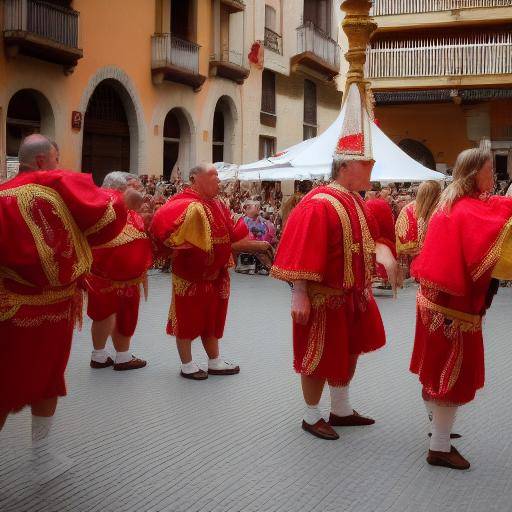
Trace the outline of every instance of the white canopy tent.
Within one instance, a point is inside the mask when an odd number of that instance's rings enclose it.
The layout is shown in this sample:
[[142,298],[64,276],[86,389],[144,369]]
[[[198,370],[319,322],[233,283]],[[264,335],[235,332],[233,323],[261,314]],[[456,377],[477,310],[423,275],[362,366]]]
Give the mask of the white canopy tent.
[[[219,167],[220,180],[263,181],[306,180],[315,179],[329,179],[334,151],[342,128],[345,112],[345,105],[334,123],[319,136],[302,142],[289,148],[273,157],[266,158],[252,163],[238,166],[232,165]],[[429,180],[443,181],[449,178],[442,173],[427,168],[406,154],[376,125],[372,122],[371,137],[374,158],[376,162],[372,174],[372,181],[384,183],[395,182],[419,182]]]

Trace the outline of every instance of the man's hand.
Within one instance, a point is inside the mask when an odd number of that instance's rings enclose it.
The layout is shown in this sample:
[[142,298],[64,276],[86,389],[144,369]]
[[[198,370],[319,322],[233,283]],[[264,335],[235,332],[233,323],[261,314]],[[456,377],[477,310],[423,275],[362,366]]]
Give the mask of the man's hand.
[[383,265],[386,271],[388,278],[393,290],[393,295],[396,299],[397,293],[397,288],[403,286],[403,276],[402,271],[388,246],[381,243],[376,243],[376,258],[377,262]]
[[294,281],[293,286],[291,308],[291,315],[294,322],[300,325],[305,325],[308,323],[311,311],[311,305],[307,290],[307,281]]

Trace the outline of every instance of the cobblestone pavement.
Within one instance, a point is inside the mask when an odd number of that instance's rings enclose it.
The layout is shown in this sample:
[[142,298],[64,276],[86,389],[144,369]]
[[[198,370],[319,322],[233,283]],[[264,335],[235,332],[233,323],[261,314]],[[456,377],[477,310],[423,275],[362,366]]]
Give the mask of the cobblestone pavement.
[[[51,442],[75,463],[69,470],[40,488],[23,484],[23,466],[18,450],[29,438],[29,413],[25,411],[9,419],[0,440],[0,510],[53,512],[182,511],[388,511],[393,512],[454,511],[483,512],[512,510],[512,449],[510,397],[512,393],[511,289],[501,289],[486,322],[488,383],[475,404],[462,408],[455,428],[464,435],[456,444],[474,465],[468,473],[429,467],[424,461],[427,447],[427,424],[417,381],[408,371],[414,325],[414,287],[406,289],[396,301],[387,297],[378,298],[388,335],[387,348],[362,358],[352,388],[352,402],[359,412],[372,414],[378,422],[372,427],[341,429],[339,442],[321,441],[303,432],[299,426],[303,410],[298,379],[292,370],[288,286],[265,277],[234,275],[228,327],[223,345],[224,355],[241,363],[242,373],[232,377],[212,377],[204,382],[191,382],[178,377],[179,367],[174,341],[163,333],[169,298],[169,277],[155,274],[150,280],[150,301],[142,306],[139,326],[132,346],[135,354],[148,358],[148,368],[130,372],[89,369],[89,321],[75,338],[68,370],[69,395],[60,402]],[[199,345],[195,346],[197,356],[205,361]],[[328,413],[327,395],[322,405]]]

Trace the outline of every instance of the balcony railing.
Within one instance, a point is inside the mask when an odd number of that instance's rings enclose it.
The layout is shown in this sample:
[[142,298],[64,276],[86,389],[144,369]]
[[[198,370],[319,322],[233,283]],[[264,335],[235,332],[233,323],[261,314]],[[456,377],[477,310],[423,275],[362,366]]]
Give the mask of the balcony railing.
[[512,0],[413,0],[374,0],[374,4],[371,11],[371,15],[377,16],[424,13],[431,12],[457,10],[461,9],[474,8],[512,7]]
[[269,28],[265,27],[265,33],[264,46],[269,49],[279,54],[282,54],[282,36],[278,34]]
[[369,78],[391,78],[487,75],[507,74],[512,73],[512,32],[480,35],[472,37],[446,37],[429,40],[379,41],[372,43],[368,50],[368,58],[366,66],[366,73]]
[[312,53],[337,70],[340,68],[340,48],[336,41],[335,41],[313,24],[312,22],[306,21],[302,26],[297,29],[297,54],[308,52]]
[[5,0],[4,21],[4,32],[27,32],[55,42],[71,48],[78,48],[78,37],[79,13],[74,10],[46,2],[42,0]]
[[200,46],[195,43],[178,38],[168,33],[166,34],[159,34],[152,36],[152,68],[162,68],[171,65],[193,74],[199,74],[199,52]]

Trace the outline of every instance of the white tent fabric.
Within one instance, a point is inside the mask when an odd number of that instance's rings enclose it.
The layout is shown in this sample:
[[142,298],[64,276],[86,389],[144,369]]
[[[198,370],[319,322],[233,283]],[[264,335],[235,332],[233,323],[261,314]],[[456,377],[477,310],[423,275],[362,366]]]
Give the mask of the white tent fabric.
[[[293,146],[275,156],[244,165],[219,168],[219,176],[221,180],[264,181],[300,180],[328,178],[330,175],[333,156],[343,122],[345,111],[344,107],[335,122],[320,135]],[[372,174],[372,181],[384,183],[388,182],[419,182],[429,180],[445,181],[448,177],[442,173],[427,168],[407,155],[373,123],[371,133],[372,140],[373,155],[376,162]]]

